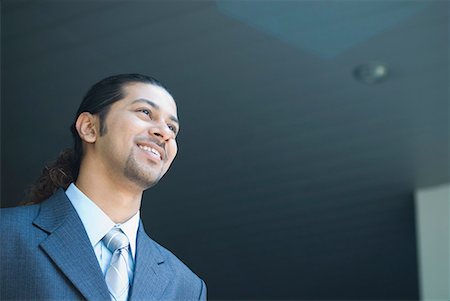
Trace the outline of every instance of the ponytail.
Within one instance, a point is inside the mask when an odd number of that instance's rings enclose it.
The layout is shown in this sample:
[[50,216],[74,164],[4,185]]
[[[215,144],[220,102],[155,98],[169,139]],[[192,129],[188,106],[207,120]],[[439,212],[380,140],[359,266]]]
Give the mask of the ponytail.
[[79,170],[79,158],[77,158],[73,149],[66,149],[61,152],[56,160],[43,168],[40,176],[36,182],[30,186],[26,194],[26,202],[21,204],[36,204],[45,200],[55,193],[60,188],[66,189],[70,184],[76,180]]

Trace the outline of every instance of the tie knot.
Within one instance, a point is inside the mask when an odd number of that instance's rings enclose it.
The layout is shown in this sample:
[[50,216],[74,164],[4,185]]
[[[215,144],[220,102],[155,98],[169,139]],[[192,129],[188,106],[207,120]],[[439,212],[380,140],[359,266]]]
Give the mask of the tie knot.
[[105,244],[108,249],[113,253],[117,250],[122,249],[128,247],[129,243],[129,241],[127,237],[122,231],[120,228],[113,228],[106,234],[102,240]]

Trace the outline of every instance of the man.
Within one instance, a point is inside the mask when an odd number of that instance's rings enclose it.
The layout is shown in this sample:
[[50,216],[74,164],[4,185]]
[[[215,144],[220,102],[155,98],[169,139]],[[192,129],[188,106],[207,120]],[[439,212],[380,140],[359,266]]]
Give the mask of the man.
[[140,221],[139,212],[143,191],[156,184],[169,168],[177,153],[176,137],[179,129],[176,105],[170,93],[154,78],[137,74],[123,74],[104,79],[90,89],[81,104],[72,127],[74,149],[63,152],[52,166],[44,168],[42,175],[31,191],[31,205],[5,209],[1,210],[1,265],[0,300],[74,300],[78,299],[97,300],[206,300],[206,284],[193,273],[174,255],[147,236]]

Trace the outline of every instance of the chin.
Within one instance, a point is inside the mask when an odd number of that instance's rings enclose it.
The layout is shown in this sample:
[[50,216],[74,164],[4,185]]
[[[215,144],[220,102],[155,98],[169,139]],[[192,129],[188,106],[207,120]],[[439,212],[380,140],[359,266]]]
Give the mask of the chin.
[[145,185],[140,186],[144,189],[142,190],[146,190],[154,186],[158,183],[161,178],[160,177],[155,179],[154,179],[145,181],[145,183],[143,182],[140,183]]
[[152,180],[145,178],[132,178],[128,177],[129,182],[131,182],[133,186],[143,191],[148,189],[156,185],[159,181],[159,179],[152,179]]
[[137,162],[131,155],[127,161],[124,170],[124,176],[129,180],[144,190],[148,189],[156,185],[164,174],[166,169],[162,166],[143,166],[137,163]]

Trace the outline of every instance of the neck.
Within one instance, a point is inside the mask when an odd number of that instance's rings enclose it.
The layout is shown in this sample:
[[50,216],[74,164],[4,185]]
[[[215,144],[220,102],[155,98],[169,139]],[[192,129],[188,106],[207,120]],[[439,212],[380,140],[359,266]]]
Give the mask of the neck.
[[124,183],[124,181],[115,181],[103,175],[91,170],[88,171],[80,165],[80,172],[75,184],[83,193],[87,196],[115,223],[124,223],[136,214],[140,208],[143,191],[130,183]]

